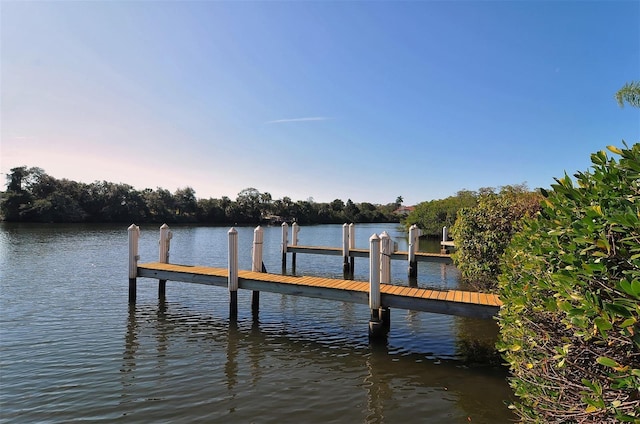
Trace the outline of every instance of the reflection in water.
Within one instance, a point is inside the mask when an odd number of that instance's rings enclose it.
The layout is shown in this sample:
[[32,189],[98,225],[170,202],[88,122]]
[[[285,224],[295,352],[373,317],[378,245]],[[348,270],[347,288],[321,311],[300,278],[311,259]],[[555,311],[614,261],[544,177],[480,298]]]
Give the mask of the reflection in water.
[[239,336],[237,319],[230,319],[229,321],[227,337],[226,360],[224,369],[226,378],[226,385],[232,399],[236,398],[234,390],[237,382],[238,368],[238,363],[237,359],[238,353],[238,342]]
[[[487,384],[484,370],[468,369],[455,361],[429,361],[430,354],[391,351],[388,342],[376,343],[349,340],[337,341],[334,335],[329,344],[325,339],[332,336],[323,332],[321,328],[303,330],[286,324],[264,324],[248,315],[246,319],[233,320],[203,316],[175,303],[160,302],[155,306],[130,306],[121,371],[122,389],[121,406],[129,405],[126,413],[133,414],[135,405],[153,400],[172,401],[160,391],[152,399],[140,399],[138,384],[147,378],[137,363],[155,359],[153,374],[160,387],[175,384],[175,367],[182,367],[181,361],[187,361],[190,370],[196,365],[198,375],[187,378],[220,381],[221,386],[188,385],[183,388],[194,392],[189,396],[201,396],[198,401],[203,415],[221,418],[222,411],[227,411],[225,417],[235,422],[253,421],[262,408],[287,411],[308,394],[309,386],[305,379],[319,372],[327,385],[325,391],[308,399],[309,405],[332,401],[331,396],[339,398],[356,397],[352,389],[361,387],[362,409],[353,409],[353,401],[335,405],[333,412],[323,407],[308,414],[310,422],[342,421],[376,423],[415,420],[414,413],[429,414],[433,422],[460,422],[460,418],[475,417],[474,422],[484,422],[481,417],[494,416],[498,423],[508,414],[497,409],[508,394],[500,380]],[[181,358],[180,345],[197,342],[210,354],[213,367],[200,370],[190,357]],[[458,332],[474,332],[483,320],[456,320]],[[415,326],[421,325],[417,312],[407,312],[405,320]],[[353,304],[340,303],[344,316],[355,314]],[[263,400],[251,399],[251,393],[262,393]],[[272,411],[273,423],[283,417]],[[285,312],[291,304],[280,298]],[[220,375],[215,375],[218,362]]]
[[123,402],[125,402],[127,398],[127,392],[126,388],[134,384],[134,376],[136,364],[136,356],[139,345],[137,338],[136,306],[129,304],[128,312],[127,331],[125,337],[125,348],[123,354],[123,364],[121,369],[122,383],[124,389],[123,398]]
[[366,357],[366,364],[367,374],[364,380],[364,386],[367,391],[367,414],[365,418],[365,423],[383,423],[385,417],[384,410],[384,406],[392,397],[392,390],[389,386],[387,380],[380,375],[380,364],[388,354],[388,347],[387,343],[374,342],[370,344],[370,352]]

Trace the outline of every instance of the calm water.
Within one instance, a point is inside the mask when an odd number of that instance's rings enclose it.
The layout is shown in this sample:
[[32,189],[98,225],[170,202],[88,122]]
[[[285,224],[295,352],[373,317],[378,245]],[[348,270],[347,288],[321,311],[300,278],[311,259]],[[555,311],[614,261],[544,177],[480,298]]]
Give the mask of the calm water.
[[[127,226],[0,225],[0,422],[94,422],[359,423],[506,423],[514,420],[504,402],[511,397],[504,369],[470,364],[462,347],[477,341],[491,343],[497,332],[494,322],[392,309],[391,330],[387,345],[370,346],[367,334],[369,312],[366,306],[262,293],[259,320],[252,320],[249,293],[240,292],[238,322],[228,320],[228,294],[226,289],[168,281],[166,302],[158,303],[156,280],[139,279],[137,305],[127,306]],[[226,267],[227,228],[174,227],[170,262]],[[296,273],[342,277],[341,256],[298,255]],[[442,288],[458,286],[455,267],[420,263],[418,285]],[[301,227],[299,245],[341,246],[341,226]],[[406,236],[391,224],[357,225],[357,247],[367,247],[370,234],[387,230],[402,250],[406,250]],[[268,271],[280,271],[280,227],[266,227],[264,261]],[[158,260],[158,227],[141,227],[140,253],[142,262]],[[253,228],[239,228],[240,269],[250,269]],[[407,284],[405,262],[393,261],[392,270],[395,284]],[[356,259],[356,279],[367,280],[367,259]],[[423,250],[439,247],[423,245]]]

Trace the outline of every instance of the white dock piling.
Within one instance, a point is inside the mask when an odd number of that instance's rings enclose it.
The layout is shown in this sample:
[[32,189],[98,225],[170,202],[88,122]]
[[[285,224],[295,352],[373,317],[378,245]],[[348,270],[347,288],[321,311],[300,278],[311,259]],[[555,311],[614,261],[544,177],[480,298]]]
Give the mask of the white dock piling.
[[288,242],[288,225],[285,221],[282,225],[282,272],[286,274],[286,258]]
[[232,227],[228,232],[228,288],[230,296],[230,318],[237,318],[237,302],[238,280],[238,233],[236,229]]
[[[298,242],[299,225],[295,222],[292,225],[292,236],[291,245],[293,246],[297,246]],[[292,251],[292,271],[295,275],[296,261],[296,253]]]
[[383,323],[380,316],[381,299],[380,290],[380,239],[377,234],[373,234],[370,238],[369,273],[369,281],[370,285],[369,292],[369,305],[371,312],[371,317],[369,323],[369,337],[375,339],[384,337],[385,333]]
[[[263,248],[264,230],[258,225],[254,230],[254,235],[252,253],[252,271],[257,272],[263,272],[264,265],[263,264]],[[252,293],[252,311],[255,315],[259,310],[259,296],[260,292],[254,290]]]
[[[172,237],[172,233],[169,227],[165,222],[160,228],[159,251],[159,263],[169,263],[170,249],[170,241]],[[166,293],[166,280],[159,280],[158,290],[158,294],[160,299],[165,299]]]
[[383,231],[380,235],[380,284],[390,284],[391,266],[391,258],[393,241],[387,232]]
[[138,245],[140,233],[139,227],[133,224],[128,229],[129,258],[129,304],[135,304],[136,300],[136,290],[137,266],[139,258],[138,249]]
[[441,249],[441,253],[445,254],[449,253],[448,247],[446,243],[448,240],[448,229],[445,225],[442,230],[442,238]]
[[417,278],[417,264],[416,255],[418,238],[416,235],[418,231],[418,227],[415,224],[410,227],[409,231],[409,235],[408,258],[408,272],[409,278]]
[[350,248],[349,239],[349,225],[345,223],[343,225],[343,243],[342,247],[343,259],[343,274],[346,279],[349,275],[350,264],[349,263],[349,246]]
[[[349,248],[350,250],[355,249],[356,245],[355,244],[355,224],[350,222],[349,227]],[[353,277],[355,274],[355,257],[351,255],[350,260],[350,275]]]
[[373,234],[370,238],[370,250],[369,261],[370,265],[369,274],[370,289],[369,298],[369,308],[376,311],[380,306],[380,239],[377,234]]

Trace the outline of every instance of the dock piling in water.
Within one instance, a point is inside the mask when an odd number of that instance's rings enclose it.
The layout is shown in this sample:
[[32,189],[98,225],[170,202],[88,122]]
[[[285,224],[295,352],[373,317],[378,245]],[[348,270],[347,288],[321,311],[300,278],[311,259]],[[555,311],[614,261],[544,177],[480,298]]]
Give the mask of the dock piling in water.
[[[257,272],[265,272],[264,270],[265,268],[263,262],[263,248],[264,230],[258,225],[254,230],[254,234],[252,254],[252,271]],[[252,293],[252,300],[251,305],[254,316],[258,313],[259,309],[259,298],[260,292],[255,289]]]
[[228,232],[228,287],[230,298],[230,318],[235,319],[238,311],[237,304],[238,278],[238,232],[233,226]]
[[418,271],[416,258],[417,244],[419,240],[418,235],[418,229],[417,225],[413,224],[409,229],[408,244],[408,274],[409,278],[417,278]]
[[140,230],[138,226],[132,224],[128,229],[129,258],[129,304],[135,304],[136,300],[136,294],[137,284],[136,280],[137,276],[137,267],[139,258],[138,249],[138,243],[140,234]]
[[343,275],[345,279],[350,278],[350,260],[349,249],[350,245],[349,240],[349,228],[348,224],[344,223],[343,226],[342,238],[343,240],[342,248],[343,258]]
[[287,253],[288,239],[288,225],[285,221],[283,224],[282,222],[282,273],[285,274],[286,272],[286,263],[287,259],[286,255]]
[[369,323],[369,336],[375,339],[384,337],[384,333],[383,324],[380,315],[381,302],[380,287],[380,246],[381,242],[380,238],[377,234],[373,234],[370,238],[369,273],[369,307],[371,311],[371,317]]
[[447,245],[448,239],[448,230],[446,226],[444,226],[442,230],[442,238],[441,249],[441,253],[445,254],[449,254],[449,250]]
[[[298,242],[298,238],[299,226],[295,221],[292,225],[292,236],[291,245],[293,246],[297,246]],[[292,252],[292,273],[295,274],[296,270],[296,252]]]
[[[355,249],[355,227],[354,223],[350,223],[349,226],[349,249],[351,250]],[[351,255],[350,260],[350,275],[353,277],[355,274],[355,257]]]
[[[159,263],[169,263],[170,249],[170,241],[172,237],[172,233],[169,227],[165,222],[160,228],[159,251]],[[159,299],[164,300],[166,296],[166,280],[159,280],[158,291]]]

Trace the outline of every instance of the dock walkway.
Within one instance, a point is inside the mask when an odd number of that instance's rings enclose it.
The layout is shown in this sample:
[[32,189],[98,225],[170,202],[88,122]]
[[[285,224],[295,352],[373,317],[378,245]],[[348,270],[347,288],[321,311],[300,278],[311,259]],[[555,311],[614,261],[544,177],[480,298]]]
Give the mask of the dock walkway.
[[[380,284],[381,305],[385,308],[395,308],[477,318],[490,318],[497,313],[502,303],[496,295],[457,290],[435,290],[386,284]],[[336,279],[311,276],[295,276],[238,270],[238,289],[269,292],[363,304],[369,304],[370,282]],[[229,273],[228,268],[220,268],[152,262],[137,265],[137,277],[193,283],[224,287],[228,287]]]

